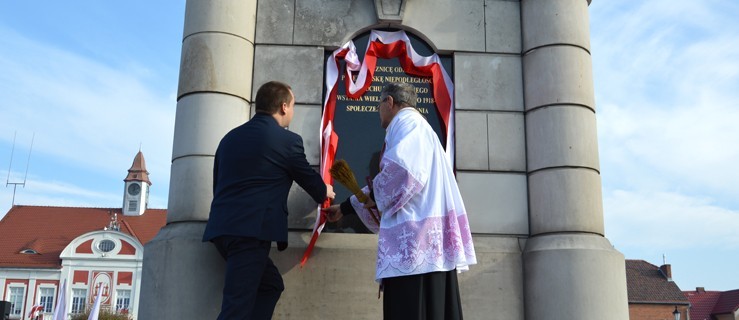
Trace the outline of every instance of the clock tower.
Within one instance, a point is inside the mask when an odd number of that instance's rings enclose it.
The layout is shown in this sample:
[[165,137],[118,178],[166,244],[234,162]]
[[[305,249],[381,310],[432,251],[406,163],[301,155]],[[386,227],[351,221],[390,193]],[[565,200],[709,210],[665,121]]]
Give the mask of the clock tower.
[[142,215],[148,206],[149,189],[151,185],[145,165],[145,161],[142,153],[140,150],[135,157],[132,166],[128,171],[128,175],[124,180],[125,184],[122,210],[124,215]]

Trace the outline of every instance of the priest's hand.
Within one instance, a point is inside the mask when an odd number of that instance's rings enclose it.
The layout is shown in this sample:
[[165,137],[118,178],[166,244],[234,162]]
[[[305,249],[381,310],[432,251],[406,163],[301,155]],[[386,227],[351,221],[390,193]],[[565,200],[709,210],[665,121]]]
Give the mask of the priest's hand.
[[364,204],[364,208],[368,210],[370,214],[370,216],[374,221],[378,225],[380,225],[380,222],[382,215],[377,208],[376,203],[371,199],[373,198],[368,198],[368,199]]
[[366,202],[364,204],[364,208],[369,210],[373,210],[373,208],[376,212],[377,206],[375,202],[374,202],[372,198],[368,198]]
[[320,210],[322,210],[326,215],[328,221],[333,223],[339,221],[343,216],[343,215],[340,209],[340,204],[336,204],[329,207]]

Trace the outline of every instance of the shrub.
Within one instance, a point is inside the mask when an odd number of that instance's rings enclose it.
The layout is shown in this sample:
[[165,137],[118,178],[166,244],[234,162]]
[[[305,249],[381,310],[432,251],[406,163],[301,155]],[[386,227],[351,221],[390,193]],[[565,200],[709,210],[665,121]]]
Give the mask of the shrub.
[[[114,312],[104,309],[100,309],[98,320],[129,320],[133,319],[126,313],[122,313]],[[74,314],[71,316],[71,320],[87,320],[90,314],[91,309],[84,312],[85,313]]]

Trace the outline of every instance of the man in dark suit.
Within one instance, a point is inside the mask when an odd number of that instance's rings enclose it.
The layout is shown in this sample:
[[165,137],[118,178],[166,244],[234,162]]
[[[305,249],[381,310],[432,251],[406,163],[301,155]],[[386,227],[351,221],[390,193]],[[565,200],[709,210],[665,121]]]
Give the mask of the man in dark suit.
[[225,281],[221,311],[218,320],[251,319],[270,319],[284,286],[281,275],[269,257],[271,242],[276,241],[280,252],[287,247],[287,196],[294,180],[319,204],[327,198],[334,198],[333,186],[325,184],[319,174],[310,167],[305,156],[302,139],[299,135],[285,129],[293,118],[295,98],[289,85],[280,82],[272,81],[261,86],[256,95],[256,114],[251,120],[227,133],[220,143],[215,154],[213,180],[213,199],[209,218],[202,241],[211,241],[226,261]]

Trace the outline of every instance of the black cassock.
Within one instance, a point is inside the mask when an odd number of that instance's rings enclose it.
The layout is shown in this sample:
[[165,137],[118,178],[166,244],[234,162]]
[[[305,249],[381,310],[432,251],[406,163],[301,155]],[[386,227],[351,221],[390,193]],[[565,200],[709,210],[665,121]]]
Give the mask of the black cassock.
[[436,272],[407,276],[386,278],[382,280],[384,290],[383,297],[383,310],[384,320],[463,320],[456,269],[445,272]]

